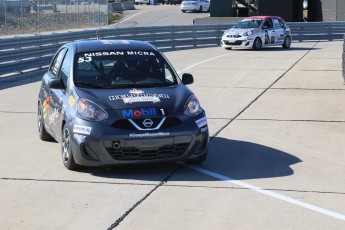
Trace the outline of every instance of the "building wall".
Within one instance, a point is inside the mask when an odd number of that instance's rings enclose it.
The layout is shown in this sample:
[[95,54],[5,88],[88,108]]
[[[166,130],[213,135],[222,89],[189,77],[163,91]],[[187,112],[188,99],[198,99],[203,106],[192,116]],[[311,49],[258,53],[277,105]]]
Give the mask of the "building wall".
[[281,0],[280,1],[276,0],[258,0],[258,15],[269,15],[280,16],[287,21],[301,21],[303,16],[302,13],[303,0]]
[[308,0],[309,4],[308,13],[309,17],[308,18],[309,21],[325,21],[323,22],[330,21],[345,21],[345,0]]
[[323,21],[336,21],[337,9],[337,1],[339,0],[322,0],[322,9]]
[[337,11],[337,15],[336,20],[339,21],[345,21],[345,1],[343,0],[338,0],[337,3],[337,8],[336,6]]

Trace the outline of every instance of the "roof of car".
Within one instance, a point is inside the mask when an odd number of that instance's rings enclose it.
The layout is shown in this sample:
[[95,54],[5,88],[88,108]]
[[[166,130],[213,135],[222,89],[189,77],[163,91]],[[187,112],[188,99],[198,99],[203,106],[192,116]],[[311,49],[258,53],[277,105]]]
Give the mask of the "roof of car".
[[154,46],[146,42],[139,41],[133,40],[85,40],[81,41],[77,41],[66,44],[76,50],[74,51],[76,52],[80,52],[99,51],[120,50],[145,50],[150,51],[157,50]]
[[281,17],[277,16],[250,16],[252,17],[248,17],[244,19],[259,19],[264,20],[268,18],[276,18],[283,19]]

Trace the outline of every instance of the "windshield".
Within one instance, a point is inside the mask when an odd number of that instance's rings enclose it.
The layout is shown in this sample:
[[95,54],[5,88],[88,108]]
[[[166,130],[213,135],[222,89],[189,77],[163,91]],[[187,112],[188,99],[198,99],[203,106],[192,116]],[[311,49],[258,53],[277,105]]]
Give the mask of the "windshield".
[[262,21],[261,19],[254,19],[250,20],[243,20],[237,23],[235,27],[233,28],[240,28],[244,29],[251,28],[255,28],[259,27]]
[[121,88],[144,87],[162,87],[176,85],[177,81],[175,74],[169,65],[159,52],[155,51],[138,51],[99,51],[80,53],[76,53],[74,64],[74,82],[77,87],[92,88],[96,88],[100,89],[105,88]]

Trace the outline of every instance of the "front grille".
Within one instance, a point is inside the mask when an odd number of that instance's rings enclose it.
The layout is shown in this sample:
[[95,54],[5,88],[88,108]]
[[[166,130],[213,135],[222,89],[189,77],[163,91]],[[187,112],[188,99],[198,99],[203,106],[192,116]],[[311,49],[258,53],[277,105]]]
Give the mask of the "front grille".
[[[129,120],[125,119],[120,119],[122,120],[118,120],[112,124],[112,127],[121,129],[130,130],[137,130]],[[173,127],[183,123],[182,122],[182,121],[176,117],[166,117],[166,119],[165,120],[160,128],[161,129],[163,129]],[[135,118],[137,119],[132,119],[140,128],[145,129],[145,126],[143,125],[143,121],[147,118]],[[157,117],[153,118],[149,118],[153,121],[153,123],[152,127],[156,127],[162,119],[162,117]]]
[[118,160],[139,160],[160,159],[176,157],[177,157],[183,154],[188,146],[188,143],[184,143],[180,144],[166,145],[159,148],[153,149],[140,149],[133,147],[121,147],[117,149],[113,148],[107,148],[107,150],[113,159]]
[[243,36],[239,35],[228,35],[225,37],[232,38],[239,38]]
[[234,42],[225,41],[225,44],[228,45],[241,45],[243,41],[239,40]]

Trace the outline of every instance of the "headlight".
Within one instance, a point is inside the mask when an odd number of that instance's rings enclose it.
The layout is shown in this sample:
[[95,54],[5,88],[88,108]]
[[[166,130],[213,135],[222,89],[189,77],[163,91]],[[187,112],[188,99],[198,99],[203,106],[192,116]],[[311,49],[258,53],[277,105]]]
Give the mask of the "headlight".
[[243,32],[243,36],[249,36],[254,34],[254,31],[252,30],[250,30],[248,31],[244,33]]
[[195,95],[191,95],[188,99],[184,109],[184,115],[191,117],[194,117],[198,115],[202,112],[202,109],[198,100]]
[[105,120],[108,116],[108,115],[101,107],[94,103],[86,99],[81,98],[78,100],[77,107],[77,116],[83,119],[90,121],[100,121]]

